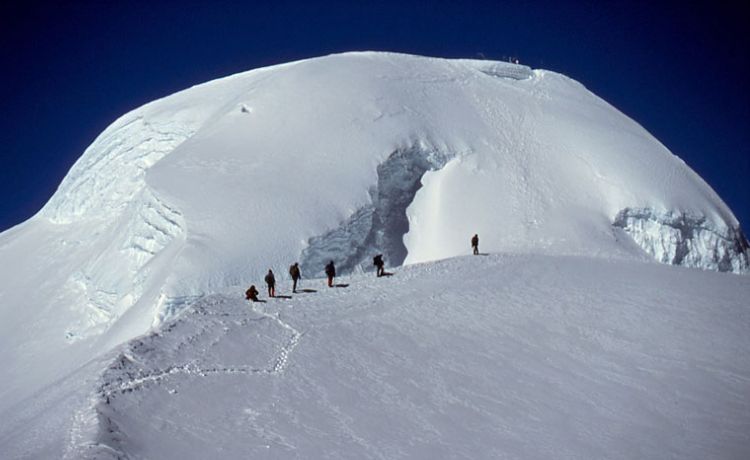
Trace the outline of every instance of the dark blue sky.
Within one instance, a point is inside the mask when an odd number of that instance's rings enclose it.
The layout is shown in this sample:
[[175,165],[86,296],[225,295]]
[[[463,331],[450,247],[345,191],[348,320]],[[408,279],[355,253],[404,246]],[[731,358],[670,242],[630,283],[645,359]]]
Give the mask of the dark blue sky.
[[731,207],[745,228],[750,224],[750,92],[748,88],[750,49],[745,28],[750,18],[740,7],[687,3],[604,1],[550,2],[361,2],[330,2],[104,1],[94,2],[24,2],[0,7],[1,112],[0,231],[31,217],[48,200],[70,167],[99,133],[120,115],[150,101],[201,82],[257,67],[337,52],[356,50],[385,50],[445,57],[482,57],[500,59],[513,54],[527,65],[561,72],[576,79],[641,124],[701,175]]

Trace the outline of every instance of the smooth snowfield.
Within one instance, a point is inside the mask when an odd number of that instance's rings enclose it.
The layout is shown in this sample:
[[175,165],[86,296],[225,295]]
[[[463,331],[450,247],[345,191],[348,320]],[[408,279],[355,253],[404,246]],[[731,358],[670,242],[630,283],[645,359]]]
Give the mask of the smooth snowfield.
[[750,284],[748,278],[647,263],[565,256],[505,255],[471,256],[402,268],[392,278],[378,279],[369,274],[346,278],[349,288],[326,289],[323,280],[306,280],[302,285],[319,291],[251,305],[242,298],[242,287],[204,298],[153,333],[134,340],[3,414],[0,442],[3,458],[123,458],[140,459],[231,458],[494,459],[498,458],[743,459],[750,455]]

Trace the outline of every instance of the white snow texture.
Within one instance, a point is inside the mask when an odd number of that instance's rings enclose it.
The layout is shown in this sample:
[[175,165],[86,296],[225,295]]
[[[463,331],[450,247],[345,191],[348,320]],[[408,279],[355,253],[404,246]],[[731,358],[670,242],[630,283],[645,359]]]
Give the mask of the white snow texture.
[[[746,458],[750,453],[748,277],[657,265],[666,264],[741,274],[750,271],[748,243],[731,211],[706,183],[643,128],[574,81],[560,74],[502,62],[439,59],[388,53],[365,52],[340,54],[259,69],[202,84],[140,107],[117,120],[84,152],[45,207],[32,219],[0,235],[0,367],[6,371],[0,382],[0,458]],[[291,262],[300,261],[305,282],[320,275],[330,259],[353,286],[247,307],[241,293],[272,267],[281,283]],[[370,279],[371,257],[382,252],[390,267],[402,267],[393,279]],[[475,232],[487,257],[461,258]]]

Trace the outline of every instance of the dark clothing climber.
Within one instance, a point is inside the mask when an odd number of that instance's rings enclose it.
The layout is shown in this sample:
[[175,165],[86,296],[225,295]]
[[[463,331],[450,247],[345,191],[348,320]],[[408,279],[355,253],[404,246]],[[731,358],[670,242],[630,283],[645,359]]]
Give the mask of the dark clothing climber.
[[377,277],[382,277],[385,273],[384,266],[384,262],[382,258],[382,254],[377,254],[373,259],[373,263],[377,268]]
[[327,277],[328,283],[328,287],[333,287],[333,281],[336,273],[335,270],[334,262],[331,260],[325,267],[325,273]]
[[476,234],[472,237],[471,241],[471,245],[473,249],[473,254],[478,256],[479,252],[478,246],[479,244],[479,239],[478,234]]
[[268,273],[264,278],[266,283],[268,287],[268,291],[269,297],[275,297],[275,277],[271,269],[269,269]]
[[299,265],[296,261],[294,264],[290,266],[289,271],[290,276],[293,282],[293,288],[292,292],[296,294],[296,289],[298,281],[301,277],[301,273],[300,270]]
[[251,301],[256,302],[258,301],[258,297],[257,297],[259,293],[254,285],[251,285],[249,289],[246,292],[246,299]]

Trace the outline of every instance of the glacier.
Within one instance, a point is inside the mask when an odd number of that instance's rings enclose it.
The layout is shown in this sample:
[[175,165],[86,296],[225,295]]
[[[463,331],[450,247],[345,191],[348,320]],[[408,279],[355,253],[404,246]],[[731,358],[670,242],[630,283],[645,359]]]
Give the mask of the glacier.
[[[283,282],[288,265],[300,261],[304,280],[320,277],[325,261],[335,260],[342,275],[359,277],[371,270],[371,256],[382,252],[390,267],[423,267],[469,253],[469,237],[478,232],[482,252],[548,260],[578,256],[611,263],[665,264],[745,275],[750,271],[748,242],[732,212],[707,183],[642,127],[568,76],[509,63],[464,59],[445,59],[377,52],[354,52],[316,58],[253,70],[199,85],[141,106],[117,119],[82,154],[45,207],[30,220],[0,234],[0,333],[3,349],[0,366],[9,370],[0,389],[0,414],[19,414],[19,401],[26,401],[77,370],[95,368],[91,380],[111,364],[110,354],[135,338],[165,329],[218,293],[230,296],[259,281],[270,267]],[[99,430],[106,414],[85,410],[74,431],[91,440],[86,423]],[[173,373],[192,374],[195,363],[183,362]],[[259,311],[239,321],[272,321]],[[744,275],[737,281],[714,281],[745,286]],[[291,332],[277,324],[274,334]]]

